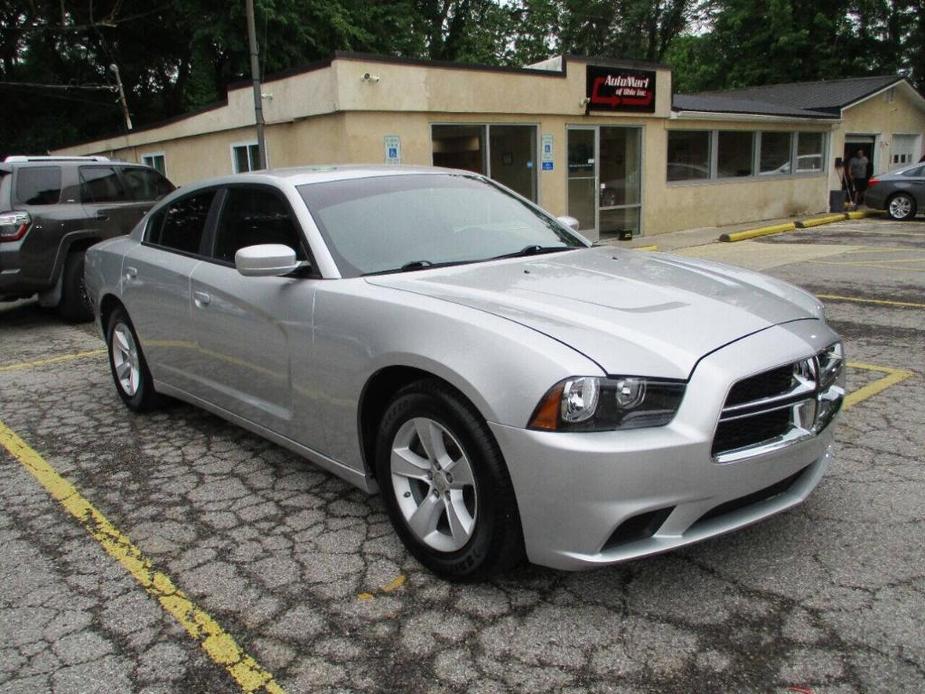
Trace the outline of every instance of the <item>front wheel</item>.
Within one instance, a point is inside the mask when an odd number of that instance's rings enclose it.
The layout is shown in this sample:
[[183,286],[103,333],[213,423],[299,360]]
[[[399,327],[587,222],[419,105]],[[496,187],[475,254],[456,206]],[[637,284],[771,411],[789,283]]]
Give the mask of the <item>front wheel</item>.
[[899,221],[905,221],[914,218],[916,213],[916,204],[914,199],[906,193],[900,193],[891,197],[887,204],[887,213],[893,219]]
[[456,392],[436,381],[421,381],[400,391],[389,406],[381,422],[377,444],[376,471],[385,506],[398,535],[410,552],[424,565],[438,575],[457,581],[478,581],[515,566],[523,558],[523,541],[513,487],[498,446],[478,412]]
[[110,366],[116,389],[120,397],[129,409],[139,412],[152,409],[162,402],[154,388],[154,384],[132,324],[123,308],[114,310],[108,322],[106,335]]

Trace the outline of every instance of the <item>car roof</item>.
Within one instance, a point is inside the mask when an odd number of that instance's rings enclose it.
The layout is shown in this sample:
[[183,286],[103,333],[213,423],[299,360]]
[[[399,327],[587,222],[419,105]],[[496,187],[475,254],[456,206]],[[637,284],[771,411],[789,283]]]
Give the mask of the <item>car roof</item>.
[[184,190],[236,183],[256,183],[285,184],[293,186],[335,181],[387,176],[415,175],[426,174],[463,175],[474,176],[481,175],[470,171],[436,167],[388,165],[314,165],[286,168],[272,169],[241,173],[199,181],[188,186],[184,186]]

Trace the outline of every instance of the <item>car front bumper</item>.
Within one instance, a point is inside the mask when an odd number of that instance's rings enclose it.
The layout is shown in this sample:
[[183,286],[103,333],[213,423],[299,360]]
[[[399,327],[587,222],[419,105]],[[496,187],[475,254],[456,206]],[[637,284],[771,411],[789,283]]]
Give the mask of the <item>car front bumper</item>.
[[[833,422],[817,435],[782,448],[727,463],[717,463],[711,454],[712,440],[720,412],[730,387],[741,379],[820,351],[837,338],[822,322],[813,320],[777,326],[735,342],[701,360],[690,379],[683,403],[673,421],[665,427],[597,433],[564,433],[533,431],[494,423],[490,425],[507,462],[517,498],[528,557],[534,563],[566,570],[591,568],[665,551],[738,529],[801,503],[817,485],[832,458]],[[645,520],[649,516],[655,525],[647,535],[634,539],[629,519]]]

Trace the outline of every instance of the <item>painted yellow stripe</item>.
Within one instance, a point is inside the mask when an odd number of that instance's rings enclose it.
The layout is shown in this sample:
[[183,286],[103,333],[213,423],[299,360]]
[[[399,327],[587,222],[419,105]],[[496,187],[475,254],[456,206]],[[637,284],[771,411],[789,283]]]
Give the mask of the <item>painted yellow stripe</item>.
[[764,236],[794,231],[797,228],[794,222],[787,223],[728,233],[721,234],[719,240],[723,242],[734,242]]
[[863,219],[868,217],[883,216],[886,212],[882,210],[862,210],[858,211],[852,211],[846,213],[847,218],[854,220]]
[[867,299],[858,297],[854,297],[842,295],[824,294],[817,294],[816,297],[824,300],[864,303],[879,305],[920,308],[925,308],[925,303],[921,303],[900,301],[876,299]]
[[172,615],[213,661],[227,670],[243,692],[267,692],[271,694],[282,694],[283,690],[270,673],[261,666],[208,614],[201,609],[163,573],[155,569],[148,558],[71,484],[15,433],[0,420],[0,444],[30,472],[35,478],[88,532],[103,547],[107,553],[121,564],[143,588],[159,602],[163,609]]
[[905,258],[854,260],[852,261],[831,261],[827,264],[836,265],[844,265],[848,266],[857,265],[861,266],[864,265],[876,264],[881,265],[907,263],[925,263],[925,256],[921,257],[915,258]]
[[647,245],[635,247],[631,250],[644,251],[658,251],[658,245]]
[[68,354],[27,362],[16,363],[4,366],[0,366],[0,373],[32,368],[84,358],[102,355],[106,353],[105,349],[92,350]]
[[913,376],[913,372],[905,370],[859,362],[848,362],[847,366],[851,368],[882,372],[887,375],[868,384],[857,390],[846,395],[843,404],[843,408],[848,409]]

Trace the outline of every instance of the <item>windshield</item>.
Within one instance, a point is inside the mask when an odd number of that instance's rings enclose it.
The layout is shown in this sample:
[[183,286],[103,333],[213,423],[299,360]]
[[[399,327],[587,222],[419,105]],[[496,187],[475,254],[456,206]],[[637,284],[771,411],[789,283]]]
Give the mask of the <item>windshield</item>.
[[586,242],[556,221],[493,185],[478,178],[457,174],[410,174],[346,180],[304,185],[299,189],[343,277],[465,263],[505,256],[561,251],[587,246]]

